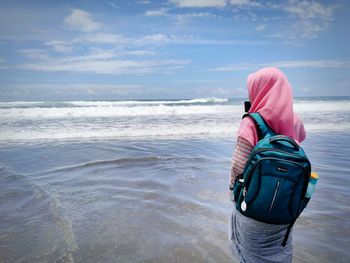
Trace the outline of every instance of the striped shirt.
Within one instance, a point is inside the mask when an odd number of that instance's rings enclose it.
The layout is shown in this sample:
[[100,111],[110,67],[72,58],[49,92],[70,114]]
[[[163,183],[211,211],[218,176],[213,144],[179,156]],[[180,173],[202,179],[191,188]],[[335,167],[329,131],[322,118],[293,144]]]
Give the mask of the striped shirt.
[[233,185],[235,180],[237,176],[243,173],[246,163],[251,152],[253,148],[253,146],[247,140],[242,137],[238,136],[237,141],[234,153],[232,159],[232,164],[230,180],[230,185]]

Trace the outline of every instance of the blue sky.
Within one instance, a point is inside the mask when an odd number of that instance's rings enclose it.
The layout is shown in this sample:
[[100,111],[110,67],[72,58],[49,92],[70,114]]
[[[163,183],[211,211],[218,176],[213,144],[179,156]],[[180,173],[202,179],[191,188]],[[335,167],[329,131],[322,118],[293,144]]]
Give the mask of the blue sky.
[[350,95],[350,30],[349,1],[301,1],[219,0],[119,1],[115,0],[97,1],[13,1],[1,2],[0,15],[0,100],[91,100],[128,99],[165,99],[215,97],[246,97],[246,76],[264,66],[276,66],[284,71],[293,87],[295,96],[309,96]]

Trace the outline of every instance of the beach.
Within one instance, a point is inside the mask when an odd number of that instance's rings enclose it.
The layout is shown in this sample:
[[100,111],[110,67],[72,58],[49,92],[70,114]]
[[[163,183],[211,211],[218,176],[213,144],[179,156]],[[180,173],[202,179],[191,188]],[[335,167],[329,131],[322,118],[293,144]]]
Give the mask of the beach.
[[[231,257],[227,242],[228,221],[234,205],[228,200],[228,183],[237,127],[243,113],[242,99],[197,99],[193,100],[153,101],[82,101],[0,102],[0,262],[239,262]],[[349,262],[350,210],[349,206],[350,166],[350,98],[296,98],[294,107],[305,123],[307,138],[302,144],[312,164],[312,168],[320,177],[314,195],[294,227],[293,242],[293,262]]]

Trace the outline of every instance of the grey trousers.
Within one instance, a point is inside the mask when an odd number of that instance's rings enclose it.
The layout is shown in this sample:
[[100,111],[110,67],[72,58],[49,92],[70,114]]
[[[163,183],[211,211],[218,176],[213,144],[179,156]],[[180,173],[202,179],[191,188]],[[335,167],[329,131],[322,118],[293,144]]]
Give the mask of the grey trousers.
[[288,225],[276,225],[263,223],[247,217],[243,215],[234,208],[229,225],[229,245],[232,252],[238,259],[242,263],[288,263],[292,262],[292,229],[285,247],[281,246],[287,230]]

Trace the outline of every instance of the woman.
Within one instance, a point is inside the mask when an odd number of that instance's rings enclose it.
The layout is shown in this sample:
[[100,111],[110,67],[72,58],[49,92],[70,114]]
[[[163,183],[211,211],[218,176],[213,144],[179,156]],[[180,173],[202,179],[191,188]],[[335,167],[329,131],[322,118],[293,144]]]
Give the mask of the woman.
[[[286,135],[293,138],[300,143],[305,137],[305,132],[304,127],[300,119],[293,111],[293,105],[292,90],[285,75],[278,68],[264,68],[248,76],[247,84],[249,97],[251,104],[250,113],[258,112],[275,133]],[[287,231],[288,225],[276,225],[263,223],[244,216],[234,208],[230,223],[229,242],[232,253],[238,257],[241,262],[254,263],[267,262],[271,263],[284,262],[292,262],[292,231],[284,248],[281,244]],[[235,152],[233,158],[230,182],[231,189],[238,175],[242,174],[250,153],[258,141],[258,137],[255,125],[251,118],[247,117],[242,120],[240,124]]]

